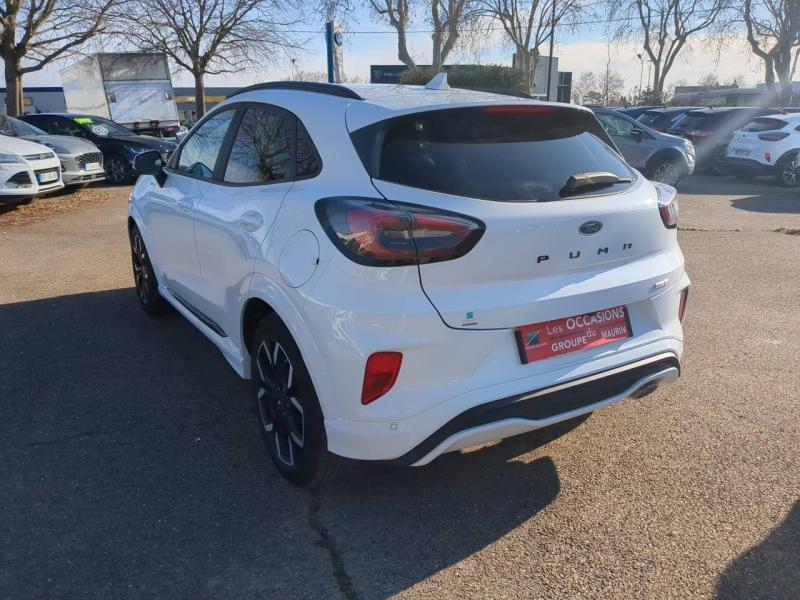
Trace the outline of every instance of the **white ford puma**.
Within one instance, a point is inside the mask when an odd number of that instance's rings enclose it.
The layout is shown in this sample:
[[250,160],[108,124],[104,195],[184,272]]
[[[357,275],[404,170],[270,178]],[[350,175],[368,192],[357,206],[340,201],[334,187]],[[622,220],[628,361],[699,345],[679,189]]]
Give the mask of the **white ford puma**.
[[674,188],[649,182],[624,162],[591,112],[577,107],[449,88],[440,81],[434,86],[351,86],[290,82],[257,85],[234,94],[194,127],[165,166],[157,152],[139,155],[136,167],[142,174],[131,196],[129,229],[136,289],[144,310],[154,314],[171,305],[213,341],[239,375],[250,379],[267,449],[280,472],[297,485],[319,485],[353,459],[422,466],[442,453],[525,432],[584,414],[678,378],[683,335],[681,324],[689,286],[676,236],[678,210]]

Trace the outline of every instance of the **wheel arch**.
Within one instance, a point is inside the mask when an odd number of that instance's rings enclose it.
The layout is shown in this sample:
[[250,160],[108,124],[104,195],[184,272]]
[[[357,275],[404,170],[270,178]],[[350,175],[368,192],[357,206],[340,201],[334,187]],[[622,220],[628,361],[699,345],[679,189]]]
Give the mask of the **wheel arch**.
[[259,322],[268,315],[276,315],[287,328],[300,352],[317,394],[325,418],[333,418],[334,405],[327,398],[326,391],[332,389],[329,383],[330,377],[319,348],[305,321],[297,308],[287,295],[264,277],[260,277],[256,275],[251,283],[249,294],[243,300],[240,320],[239,343],[246,370],[246,378],[251,377],[250,368],[250,348],[254,334]]
[[661,149],[654,153],[647,161],[645,168],[646,172],[649,174],[656,165],[666,160],[678,160],[683,167],[687,167],[687,162],[683,154],[676,148],[669,147]]
[[799,153],[800,155],[800,148],[793,148],[784,152],[775,162],[776,166],[784,160],[788,158],[796,158]]

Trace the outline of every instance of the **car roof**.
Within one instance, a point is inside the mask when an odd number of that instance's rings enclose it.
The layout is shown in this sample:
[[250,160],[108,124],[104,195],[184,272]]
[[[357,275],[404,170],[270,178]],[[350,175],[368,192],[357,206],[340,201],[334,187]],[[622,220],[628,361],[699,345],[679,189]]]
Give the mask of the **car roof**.
[[675,112],[687,112],[691,110],[695,110],[700,107],[660,107],[658,108],[653,108],[645,110],[644,113],[652,115],[655,114],[667,114]]
[[231,99],[273,102],[278,99],[300,98],[299,93],[306,101],[313,95],[346,105],[348,128],[352,131],[378,121],[422,111],[492,104],[532,104],[563,109],[589,110],[572,104],[543,102],[517,92],[513,95],[453,87],[441,89],[430,89],[424,86],[392,84],[332,84],[288,81],[257,84],[230,94],[224,105]]

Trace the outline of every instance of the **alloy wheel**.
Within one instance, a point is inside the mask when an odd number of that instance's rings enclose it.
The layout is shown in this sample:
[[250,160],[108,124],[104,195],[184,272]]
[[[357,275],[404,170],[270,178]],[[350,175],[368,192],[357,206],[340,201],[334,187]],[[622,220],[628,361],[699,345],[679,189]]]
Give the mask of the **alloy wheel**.
[[654,181],[670,185],[674,185],[677,181],[679,177],[678,170],[675,164],[671,162],[666,162],[659,165],[655,170],[653,174],[653,179]]
[[294,467],[296,460],[304,445],[305,427],[303,407],[298,397],[294,368],[288,355],[280,343],[274,340],[265,340],[259,345],[256,355],[258,383],[257,398],[261,421],[265,431],[272,437],[278,459],[287,466]]
[[112,157],[106,163],[105,169],[108,177],[112,183],[118,184],[124,182],[126,174],[125,166],[120,159]]
[[133,234],[131,247],[132,251],[132,257],[135,285],[138,294],[143,304],[149,303],[150,285],[150,279],[147,267],[147,256],[145,247],[140,234],[137,232]]
[[788,187],[794,187],[797,183],[797,177],[795,169],[796,165],[795,161],[788,161],[784,167],[781,173],[781,178],[784,184]]

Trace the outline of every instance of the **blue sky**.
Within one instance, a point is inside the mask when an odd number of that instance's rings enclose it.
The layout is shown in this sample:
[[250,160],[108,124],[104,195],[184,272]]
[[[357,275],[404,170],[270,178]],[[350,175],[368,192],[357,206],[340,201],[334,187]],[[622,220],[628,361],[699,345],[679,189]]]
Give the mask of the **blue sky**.
[[[605,67],[609,52],[612,66],[624,75],[628,89],[638,86],[640,74],[640,63],[635,55],[642,50],[636,40],[623,44],[607,45],[603,25],[591,25],[575,33],[563,28],[556,29],[555,55],[559,57],[559,69],[573,71],[576,77],[583,71],[601,72]],[[751,54],[743,35],[725,44],[725,50],[719,54],[709,51],[710,44],[700,38],[693,46],[687,46],[677,61],[670,76],[671,81],[683,80],[691,84],[713,70],[723,82],[737,75],[743,75],[750,85],[763,80],[760,64]],[[360,9],[347,27],[351,32],[345,36],[345,73],[369,79],[369,64],[398,64],[394,30],[378,21],[365,9]],[[474,62],[504,64],[510,65],[512,50],[502,43],[502,32],[494,31],[488,38],[480,40],[479,51],[461,51],[451,56],[448,62]],[[291,72],[291,64],[289,58],[279,60],[255,70],[232,75],[212,76],[207,79],[207,85],[244,85],[277,78],[288,78]],[[296,58],[296,68],[311,71],[322,71],[326,70],[324,36],[321,32],[317,34],[300,34],[309,40],[306,52],[299,53]],[[428,25],[421,18],[410,26],[409,43],[411,54],[421,63],[429,62],[431,45]],[[63,62],[40,72],[27,75],[24,82],[26,86],[47,85],[60,85],[59,69],[63,67]],[[181,71],[173,75],[173,85],[192,85],[192,79]],[[302,30],[322,29],[318,23],[309,23],[295,27]],[[645,64],[643,79],[647,80],[647,64]],[[547,48],[542,48],[542,53],[547,54]]]

